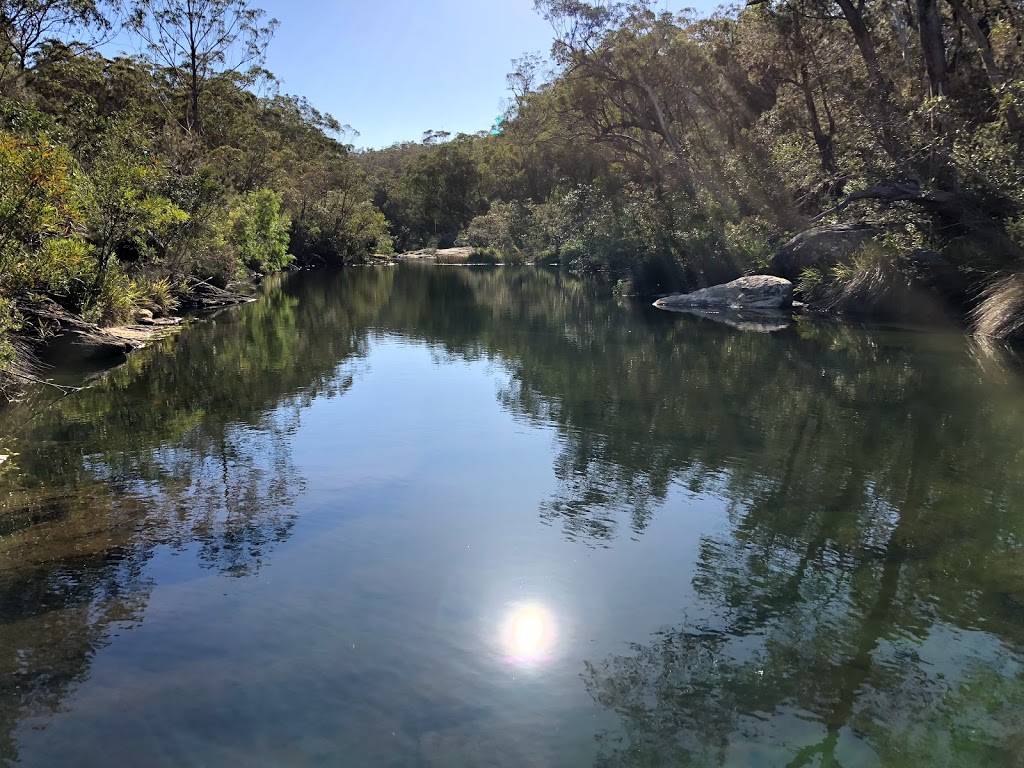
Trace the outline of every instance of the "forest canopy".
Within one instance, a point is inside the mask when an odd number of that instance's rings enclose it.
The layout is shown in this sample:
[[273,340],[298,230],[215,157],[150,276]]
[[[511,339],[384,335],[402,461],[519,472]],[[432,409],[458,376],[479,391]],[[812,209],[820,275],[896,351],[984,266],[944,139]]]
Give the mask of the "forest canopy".
[[[263,63],[278,23],[245,0],[1,0],[0,13],[0,367],[15,357],[12,333],[29,323],[25,305],[40,296],[102,325],[126,321],[140,306],[168,312],[197,281],[220,286],[285,267],[351,264],[398,250],[465,245],[502,260],[537,261],[608,273],[641,294],[667,293],[771,269],[771,254],[790,237],[813,226],[856,224],[869,228],[870,240],[841,263],[809,266],[796,275],[802,297],[832,307],[882,298],[924,264],[952,273],[963,309],[979,311],[978,324],[1001,336],[1020,328],[1024,285],[1017,276],[1024,237],[1024,179],[1021,156],[1024,104],[1024,10],[1004,0],[752,0],[705,17],[656,11],[655,4],[537,0],[534,7],[551,25],[555,42],[547,55],[529,54],[513,63],[507,112],[495,128],[471,135],[437,132],[381,150],[355,151],[339,122],[298,96],[283,95]],[[109,57],[98,52],[114,33],[133,38],[139,55]]]

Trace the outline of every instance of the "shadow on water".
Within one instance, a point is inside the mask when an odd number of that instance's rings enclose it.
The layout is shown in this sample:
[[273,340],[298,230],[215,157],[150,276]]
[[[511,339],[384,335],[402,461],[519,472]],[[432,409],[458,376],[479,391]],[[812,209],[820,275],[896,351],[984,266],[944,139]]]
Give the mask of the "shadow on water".
[[540,520],[579,545],[608,549],[646,533],[674,492],[723,498],[728,514],[720,528],[702,535],[692,583],[695,599],[665,612],[679,618],[654,637],[630,637],[632,652],[584,662],[581,678],[594,701],[619,717],[621,728],[597,734],[601,765],[1011,764],[1024,749],[1024,474],[1024,410],[1017,358],[950,335],[855,329],[800,320],[771,334],[747,333],[709,320],[617,304],[595,283],[539,269],[479,269],[409,266],[294,275],[268,286],[265,298],[138,355],[89,390],[52,404],[39,397],[6,412],[0,452],[18,451],[0,475],[0,759],[18,759],[12,732],[22,719],[58,710],[114,630],[142,621],[154,583],[145,566],[159,549],[178,551],[215,572],[243,577],[254,573],[289,536],[299,514],[304,480],[289,443],[312,401],[345,395],[378,333],[424,342],[443,360],[494,360],[503,370],[497,400],[518,419],[555,434],[554,491],[539,507]]

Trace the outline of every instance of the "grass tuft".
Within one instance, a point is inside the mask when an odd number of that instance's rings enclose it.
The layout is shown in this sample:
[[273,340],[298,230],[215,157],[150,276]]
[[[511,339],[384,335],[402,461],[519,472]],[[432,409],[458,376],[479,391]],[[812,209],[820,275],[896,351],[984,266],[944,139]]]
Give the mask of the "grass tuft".
[[1024,340],[1024,273],[1017,273],[995,281],[985,292],[981,304],[972,312],[971,317],[975,333],[981,336],[1000,340],[1017,341]]

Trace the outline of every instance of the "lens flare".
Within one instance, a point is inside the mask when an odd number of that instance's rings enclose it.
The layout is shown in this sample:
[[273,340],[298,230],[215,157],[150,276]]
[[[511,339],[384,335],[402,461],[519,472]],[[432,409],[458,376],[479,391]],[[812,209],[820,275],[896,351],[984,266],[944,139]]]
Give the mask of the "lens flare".
[[543,606],[535,603],[513,605],[502,626],[501,636],[504,649],[512,661],[523,663],[542,662],[551,656],[556,640],[556,624],[553,616],[549,610]]

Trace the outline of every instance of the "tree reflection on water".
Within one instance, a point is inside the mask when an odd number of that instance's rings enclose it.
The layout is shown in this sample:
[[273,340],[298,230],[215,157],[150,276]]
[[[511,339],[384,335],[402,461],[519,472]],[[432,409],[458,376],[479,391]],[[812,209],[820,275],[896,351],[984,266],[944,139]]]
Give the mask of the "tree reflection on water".
[[[5,413],[16,457],[0,470],[0,759],[16,760],[13,729],[24,718],[57,710],[115,630],[141,621],[154,585],[145,565],[166,548],[218,573],[241,577],[255,574],[293,530],[305,481],[290,449],[305,408],[316,399],[345,395],[378,332],[428,343],[439,357],[498,360],[506,374],[497,394],[500,405],[527,423],[555,430],[554,493],[539,506],[540,520],[581,545],[613,548],[623,538],[642,536],[656,516],[682,513],[665,505],[674,488],[727,501],[727,525],[701,538],[691,603],[666,609],[679,620],[654,636],[633,638],[632,652],[586,662],[582,681],[597,703],[620,716],[621,730],[599,734],[602,765],[1011,764],[1024,749],[1024,518],[1016,501],[1024,497],[1024,419],[1017,359],[950,335],[860,329],[803,321],[771,335],[744,332],[705,320],[616,305],[596,283],[540,269],[406,268],[293,275],[267,288],[266,298],[138,355],[85,392],[47,405],[43,394]],[[533,653],[548,629],[535,614],[525,614],[509,635]]]

